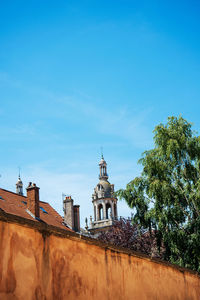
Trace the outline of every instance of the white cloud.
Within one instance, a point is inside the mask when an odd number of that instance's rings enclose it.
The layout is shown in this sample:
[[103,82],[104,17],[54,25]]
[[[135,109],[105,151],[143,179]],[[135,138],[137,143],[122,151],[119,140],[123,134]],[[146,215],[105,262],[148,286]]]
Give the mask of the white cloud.
[[[76,96],[64,97],[57,96],[50,91],[46,91],[17,82],[0,73],[0,80],[6,81],[7,83],[30,93],[37,94],[39,99],[45,98],[45,104],[48,99],[48,109],[44,111],[46,115],[52,115],[56,118],[61,118],[66,119],[66,116],[73,118],[73,116],[79,114],[81,121],[89,120],[90,124],[95,130],[97,135],[100,134],[110,137],[110,145],[118,147],[119,145],[132,146],[144,149],[150,143],[151,131],[145,124],[149,114],[151,113],[151,109],[147,108],[145,110],[138,112],[133,109],[122,104],[120,108],[113,107],[112,111],[104,106],[100,105],[100,101],[96,102],[92,101],[91,97],[78,94]],[[24,166],[22,179],[25,178],[24,184],[26,187],[29,181],[36,182],[40,189],[41,200],[48,202],[62,215],[62,193],[71,194],[75,201],[75,203],[80,205],[81,219],[81,225],[84,226],[84,218],[93,215],[93,210],[91,198],[94,188],[98,181],[98,168],[95,175],[89,174],[85,167],[82,172],[75,173],[71,170],[79,168],[76,167],[81,163],[77,161],[69,163],[70,168],[70,172],[62,172],[58,170],[54,171],[48,167],[48,162],[44,161],[33,166]],[[139,173],[136,164],[131,165],[125,157],[117,167],[119,171],[112,170],[112,174],[116,173],[111,179],[111,183],[116,184],[117,189],[123,186]],[[3,173],[7,176],[1,178],[1,186],[11,190],[15,190],[15,183],[18,175],[11,170],[6,169]],[[34,125],[34,129],[29,125],[24,125],[15,129],[6,128],[4,136],[12,136],[16,134],[22,135],[27,133],[38,134],[38,128]],[[119,202],[118,209],[119,215],[126,216],[130,216],[131,211],[124,202]],[[86,147],[86,145],[80,143],[69,145],[63,142],[60,147],[72,150]],[[98,148],[100,146],[91,142],[91,146]],[[55,138],[59,137],[60,133],[56,131]],[[42,114],[42,105],[40,110]],[[106,145],[109,146],[109,141]],[[41,105],[38,101],[38,105]]]
[[[66,118],[66,112],[72,109],[79,113],[83,119],[86,118],[88,123],[89,121],[92,126],[96,128],[97,132],[106,135],[122,138],[124,142],[128,142],[132,145],[139,148],[145,148],[147,146],[152,144],[152,129],[145,124],[149,116],[153,111],[152,107],[148,107],[144,110],[136,111],[133,108],[124,106],[117,108],[113,107],[112,110],[106,108],[91,100],[86,99],[84,97],[80,99],[79,95],[76,97],[66,97],[60,98],[55,96],[53,101],[55,105],[59,105],[59,111],[61,111],[64,118]],[[60,113],[58,117],[61,117]]]
[[[147,124],[147,120],[149,116],[153,111],[152,107],[147,107],[138,111],[134,110],[134,104],[132,107],[121,104],[121,107],[117,107],[113,106],[112,109],[108,109],[105,105],[105,101],[98,100],[97,102],[93,101],[92,97],[80,92],[75,93],[75,95],[67,95],[62,96],[54,94],[51,90],[46,90],[35,86],[31,86],[20,81],[10,78],[8,74],[0,72],[0,82],[6,82],[9,86],[17,88],[36,96],[40,100],[38,103],[38,112],[42,112],[45,108],[45,116],[47,116],[60,119],[61,118],[66,120],[66,117],[74,122],[83,124],[87,124],[89,123],[98,133],[115,137],[118,137],[124,141],[124,143],[129,143],[135,147],[143,149],[152,144],[152,128],[149,128]],[[16,128],[17,132],[28,130],[33,133],[33,128],[28,128],[28,125],[24,125],[24,128]],[[104,106],[100,104],[104,102]],[[58,132],[55,136],[59,136]],[[42,115],[44,118],[44,113]]]

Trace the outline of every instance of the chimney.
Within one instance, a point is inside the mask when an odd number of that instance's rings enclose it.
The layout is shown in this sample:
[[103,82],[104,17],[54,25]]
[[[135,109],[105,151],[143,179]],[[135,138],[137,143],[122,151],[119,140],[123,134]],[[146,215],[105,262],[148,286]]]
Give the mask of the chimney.
[[74,231],[76,232],[80,232],[80,222],[79,207],[81,206],[77,205],[75,205],[73,206],[74,214]]
[[35,218],[40,218],[39,198],[39,187],[37,187],[35,183],[28,182],[30,183],[29,184],[27,188],[27,209],[33,214]]
[[73,230],[74,228],[74,219],[73,202],[73,198],[72,200],[71,196],[66,196],[64,200],[63,201],[64,220],[64,221],[67,225],[68,226]]

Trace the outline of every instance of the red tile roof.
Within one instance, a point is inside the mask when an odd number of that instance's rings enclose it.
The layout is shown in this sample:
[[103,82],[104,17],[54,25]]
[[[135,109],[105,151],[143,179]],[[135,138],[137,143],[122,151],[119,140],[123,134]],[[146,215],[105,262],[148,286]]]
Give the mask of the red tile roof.
[[[33,220],[37,222],[41,222],[40,221],[34,218],[26,211],[27,209],[27,197],[25,196],[20,195],[10,191],[0,188],[0,210],[2,210],[7,213],[22,217],[24,218]],[[41,201],[39,202],[40,208],[40,219],[41,221],[46,223],[46,224],[55,226],[69,231],[73,231],[72,230],[63,224],[63,218],[52,208],[50,204],[46,202]]]

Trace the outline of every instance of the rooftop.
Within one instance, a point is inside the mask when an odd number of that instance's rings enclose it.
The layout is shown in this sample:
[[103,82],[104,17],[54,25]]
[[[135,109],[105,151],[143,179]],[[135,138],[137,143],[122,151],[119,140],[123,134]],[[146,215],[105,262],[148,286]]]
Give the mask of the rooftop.
[[68,231],[72,231],[71,229],[66,226],[63,222],[63,218],[57,212],[49,203],[41,201],[39,201],[40,211],[40,219],[37,219],[32,216],[31,215],[27,210],[27,197],[18,194],[4,189],[0,188],[0,210],[5,212],[6,213],[32,220],[38,223],[40,222],[67,230]]

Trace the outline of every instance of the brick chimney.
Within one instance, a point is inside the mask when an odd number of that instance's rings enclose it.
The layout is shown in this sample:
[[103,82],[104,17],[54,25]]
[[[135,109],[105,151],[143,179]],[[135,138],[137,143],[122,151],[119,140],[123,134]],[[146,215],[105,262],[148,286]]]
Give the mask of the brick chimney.
[[64,221],[67,225],[68,226],[72,229],[74,228],[74,220],[73,203],[73,198],[72,200],[71,196],[66,196],[64,200],[63,201],[64,220]]
[[39,198],[39,187],[37,187],[35,183],[33,183],[29,182],[29,184],[27,188],[27,208],[35,217],[36,218],[40,218]]
[[74,231],[76,232],[80,232],[80,222],[79,207],[81,206],[77,205],[75,205],[73,206],[74,214]]

